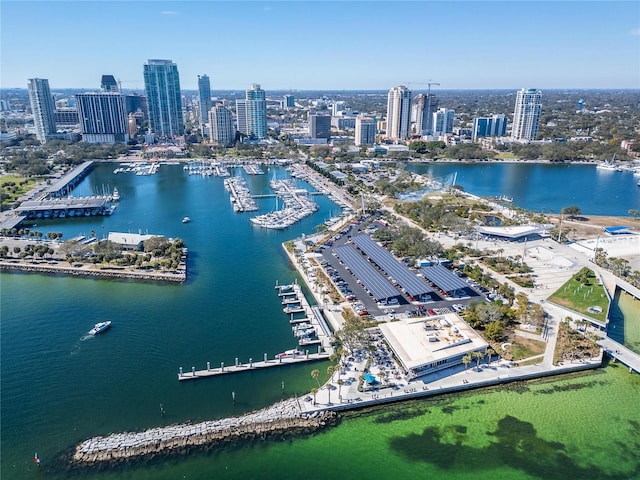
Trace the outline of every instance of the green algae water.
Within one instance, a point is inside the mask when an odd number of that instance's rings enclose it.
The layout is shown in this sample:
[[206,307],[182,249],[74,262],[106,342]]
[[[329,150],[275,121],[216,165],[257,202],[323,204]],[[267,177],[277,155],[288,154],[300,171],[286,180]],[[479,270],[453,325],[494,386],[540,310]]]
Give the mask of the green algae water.
[[[182,383],[177,381],[178,368],[204,368],[207,361],[214,365],[279,353],[296,345],[273,285],[297,278],[281,248],[281,243],[313,229],[338,211],[334,203],[323,197],[316,197],[321,210],[284,232],[263,231],[252,226],[246,214],[234,214],[220,178],[189,176],[178,166],[163,166],[155,177],[113,175],[114,165],[98,165],[74,192],[78,196],[117,186],[122,199],[113,217],[69,219],[37,225],[36,230],[64,232],[64,239],[95,231],[98,236],[110,231],[141,231],[183,238],[189,248],[189,279],[184,286],[13,273],[0,275],[1,419],[1,479],[124,479],[293,478],[325,476],[336,479],[367,478],[638,478],[640,444],[640,377],[617,365],[575,377],[401,404],[347,414],[341,425],[309,437],[227,447],[216,451],[162,459],[101,471],[66,472],[60,456],[75,444],[96,435],[241,414],[270,404],[285,396],[307,393],[315,384],[310,369],[326,370],[327,364],[304,365]],[[247,178],[253,194],[267,193],[271,174],[285,175],[274,167],[267,175]],[[85,335],[97,321],[113,320],[113,328],[96,338]],[[275,208],[274,199],[259,199],[260,214]],[[35,451],[43,460],[39,468],[31,462]],[[180,223],[184,215],[191,216],[191,224]]]

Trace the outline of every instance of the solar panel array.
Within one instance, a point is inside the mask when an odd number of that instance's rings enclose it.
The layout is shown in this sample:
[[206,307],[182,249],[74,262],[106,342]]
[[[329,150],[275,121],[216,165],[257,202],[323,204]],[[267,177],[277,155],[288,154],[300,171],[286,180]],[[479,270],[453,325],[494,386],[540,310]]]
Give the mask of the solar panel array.
[[365,287],[373,296],[377,301],[401,295],[398,291],[355,249],[348,245],[347,246],[337,247],[333,249],[337,256],[359,280],[363,283]]
[[402,286],[407,293],[413,297],[418,297],[421,295],[433,292],[433,289],[423,280],[418,277],[405,266],[393,257],[393,255],[385,249],[381,247],[367,235],[358,235],[351,238],[354,244],[391,277]]
[[420,272],[429,280],[446,292],[456,291],[455,290],[468,288],[470,286],[445,267],[441,265],[434,265],[420,269]]

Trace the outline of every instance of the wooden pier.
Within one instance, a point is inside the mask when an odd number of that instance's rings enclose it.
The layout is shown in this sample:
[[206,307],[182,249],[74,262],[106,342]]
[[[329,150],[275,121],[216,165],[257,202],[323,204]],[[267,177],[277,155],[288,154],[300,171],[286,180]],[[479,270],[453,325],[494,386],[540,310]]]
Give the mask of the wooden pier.
[[177,377],[179,381],[192,380],[234,373],[253,371],[282,366],[329,359],[329,352],[320,351],[322,347],[318,347],[319,353],[311,353],[307,350],[304,352],[292,355],[282,356],[277,356],[273,359],[267,359],[267,354],[264,354],[264,361],[254,362],[251,357],[247,363],[240,363],[237,358],[234,365],[227,366],[222,362],[218,368],[211,368],[210,362],[207,362],[207,368],[203,370],[196,370],[194,366],[190,371],[184,372],[181,366]]

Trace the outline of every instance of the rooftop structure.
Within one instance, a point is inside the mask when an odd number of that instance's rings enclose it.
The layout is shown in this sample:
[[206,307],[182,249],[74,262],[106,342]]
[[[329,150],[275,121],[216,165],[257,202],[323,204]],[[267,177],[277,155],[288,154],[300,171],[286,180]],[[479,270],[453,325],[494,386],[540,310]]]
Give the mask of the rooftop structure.
[[359,252],[350,245],[340,247],[337,247],[333,249],[339,259],[346,265],[347,269],[361,281],[368,292],[378,301],[394,297],[401,295],[388,281],[385,277],[378,272]]
[[532,225],[508,226],[501,227],[481,226],[477,226],[477,231],[482,234],[487,235],[503,237],[513,240],[529,236],[538,235],[554,228],[556,226],[552,224],[530,224]]
[[394,281],[400,285],[412,299],[417,300],[432,293],[433,289],[422,279],[418,277],[404,265],[400,262],[387,250],[380,246],[367,235],[362,234],[352,237],[353,243],[366,255],[384,271]]
[[420,272],[430,281],[438,287],[449,296],[452,296],[469,288],[468,284],[442,265],[438,264],[420,269]]
[[473,329],[454,313],[450,313],[423,319],[403,319],[398,321],[381,324],[379,327],[390,347],[411,377],[416,377],[461,364],[464,356],[471,352],[477,351],[486,352],[488,345]]

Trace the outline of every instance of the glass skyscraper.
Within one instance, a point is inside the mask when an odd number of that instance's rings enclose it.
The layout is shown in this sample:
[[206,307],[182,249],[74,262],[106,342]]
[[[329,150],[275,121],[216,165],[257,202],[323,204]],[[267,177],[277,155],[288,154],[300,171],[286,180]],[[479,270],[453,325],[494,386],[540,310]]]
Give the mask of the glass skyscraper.
[[28,80],[28,90],[31,108],[33,113],[37,139],[42,143],[46,143],[48,137],[56,133],[55,110],[55,105],[49,87],[48,79],[33,78]]
[[144,66],[144,78],[151,131],[159,137],[171,138],[184,135],[184,126],[179,76],[176,64],[169,60],[150,59]]
[[265,91],[261,89],[259,84],[252,84],[246,92],[245,100],[246,104],[247,132],[248,137],[262,139],[267,137],[267,127],[266,104],[266,100]]
[[209,110],[212,108],[211,95],[211,89],[210,80],[208,76],[205,74],[198,77],[199,101],[201,123],[203,124],[207,123]]
[[523,89],[517,92],[516,102],[514,112],[512,132],[512,138],[523,140],[532,140],[536,138],[538,131],[542,105],[541,96],[541,92],[536,89]]

